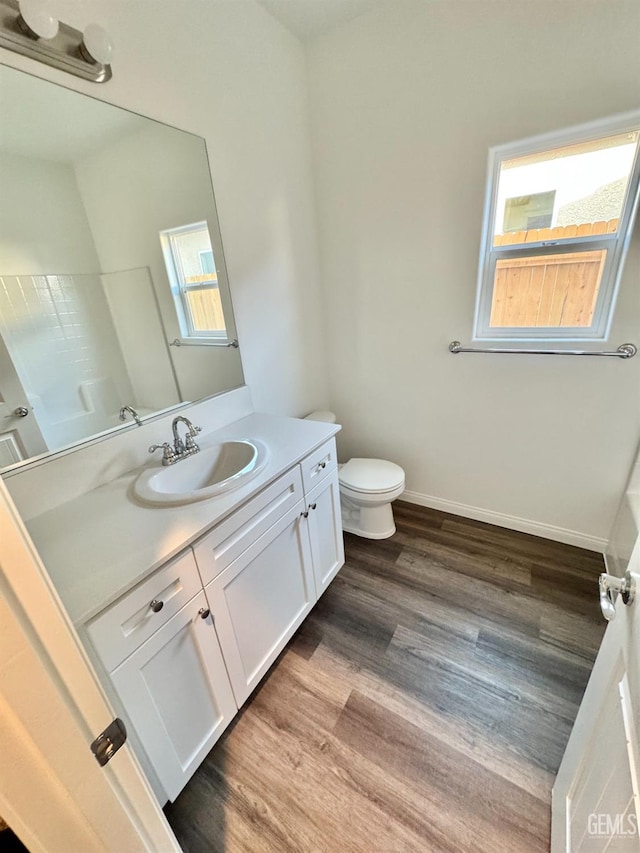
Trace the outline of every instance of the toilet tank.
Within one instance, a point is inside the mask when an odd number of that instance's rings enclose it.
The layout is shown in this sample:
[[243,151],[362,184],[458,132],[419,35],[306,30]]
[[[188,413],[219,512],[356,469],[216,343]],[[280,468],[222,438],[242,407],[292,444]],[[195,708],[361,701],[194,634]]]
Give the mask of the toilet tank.
[[312,412],[305,417],[305,419],[310,420],[323,422],[328,423],[336,423],[336,416],[333,412],[320,410]]

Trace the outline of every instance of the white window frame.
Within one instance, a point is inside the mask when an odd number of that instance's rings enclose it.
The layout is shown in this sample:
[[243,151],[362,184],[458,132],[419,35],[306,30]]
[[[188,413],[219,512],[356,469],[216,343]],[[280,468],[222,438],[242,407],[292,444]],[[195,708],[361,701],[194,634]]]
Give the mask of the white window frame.
[[[595,235],[529,243],[493,246],[498,187],[502,161],[582,142],[640,129],[640,110],[515,142],[490,148],[488,162],[488,174],[480,255],[474,327],[474,341],[576,341],[583,340],[604,341],[608,338],[621,276],[638,206],[640,178],[640,155],[637,150],[616,234],[609,235]],[[551,255],[606,248],[607,254],[591,326],[585,327],[490,327],[490,320],[496,264],[498,260],[506,258],[524,258],[547,253]]]
[[[208,230],[208,224],[205,220],[173,228],[166,229],[159,233],[164,259],[181,334],[181,342],[224,343],[229,342],[228,327],[223,331],[212,330],[205,333],[194,329],[191,319],[191,315],[185,297],[185,291],[205,290],[212,289],[212,285],[207,282],[186,285],[179,261],[175,255],[171,243],[171,237],[185,233],[203,229]],[[218,287],[220,287],[220,275],[217,267],[215,254],[212,246],[211,251],[213,255]],[[225,315],[225,326],[227,326],[227,319]]]

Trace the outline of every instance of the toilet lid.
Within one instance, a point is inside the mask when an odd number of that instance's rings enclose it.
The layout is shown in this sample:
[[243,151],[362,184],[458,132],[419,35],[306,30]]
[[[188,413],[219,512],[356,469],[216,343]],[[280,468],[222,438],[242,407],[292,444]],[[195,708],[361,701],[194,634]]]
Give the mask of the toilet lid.
[[399,465],[385,460],[366,458],[353,458],[340,468],[338,476],[340,483],[351,490],[371,493],[388,491],[394,489],[403,484],[404,480],[404,471]]

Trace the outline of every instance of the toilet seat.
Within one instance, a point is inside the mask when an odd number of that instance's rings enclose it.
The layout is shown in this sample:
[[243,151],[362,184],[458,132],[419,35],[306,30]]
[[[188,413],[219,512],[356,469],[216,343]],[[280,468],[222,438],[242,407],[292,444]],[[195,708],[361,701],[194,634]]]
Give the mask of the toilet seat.
[[399,465],[385,460],[368,458],[353,458],[340,467],[338,475],[339,483],[347,489],[355,493],[370,494],[381,494],[395,490],[404,484],[404,471]]

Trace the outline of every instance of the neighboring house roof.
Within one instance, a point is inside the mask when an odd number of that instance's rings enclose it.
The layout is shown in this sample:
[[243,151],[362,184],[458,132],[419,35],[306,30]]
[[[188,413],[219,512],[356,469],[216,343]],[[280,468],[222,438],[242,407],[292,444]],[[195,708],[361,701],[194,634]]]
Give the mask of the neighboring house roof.
[[607,221],[619,217],[622,208],[625,190],[629,179],[626,176],[615,181],[597,188],[591,195],[565,205],[559,209],[556,224],[561,226],[579,223],[593,222],[603,220]]

